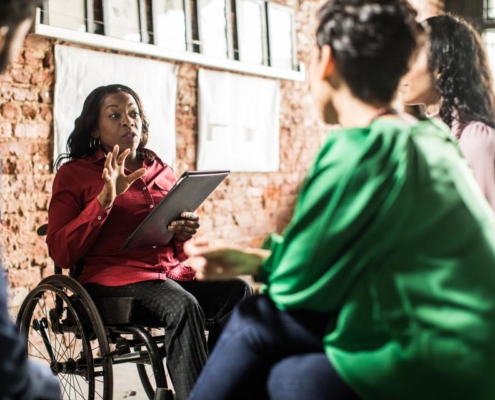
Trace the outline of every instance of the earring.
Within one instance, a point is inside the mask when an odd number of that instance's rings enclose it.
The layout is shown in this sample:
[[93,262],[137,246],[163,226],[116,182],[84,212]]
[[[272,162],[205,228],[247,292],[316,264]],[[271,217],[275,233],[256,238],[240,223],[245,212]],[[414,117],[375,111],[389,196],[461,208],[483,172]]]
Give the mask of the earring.
[[93,148],[98,148],[100,146],[100,142],[99,138],[93,138],[90,144],[90,147]]

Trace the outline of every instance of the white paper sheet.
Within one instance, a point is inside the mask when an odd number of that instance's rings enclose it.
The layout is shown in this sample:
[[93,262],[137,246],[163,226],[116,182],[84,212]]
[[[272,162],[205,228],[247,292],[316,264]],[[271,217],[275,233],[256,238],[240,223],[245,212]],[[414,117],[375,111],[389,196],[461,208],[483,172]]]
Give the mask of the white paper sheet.
[[156,152],[162,160],[173,167],[175,162],[176,153],[175,140],[175,124],[177,81],[177,69],[175,65],[164,62],[101,52],[60,45],[55,45],[56,82],[54,100],[54,127],[55,131],[54,152],[54,162],[61,153],[66,152],[66,144],[69,136],[74,127],[75,118],[79,116],[82,110],[83,103],[89,93],[98,86],[119,83],[130,87],[139,95],[143,103],[144,110],[150,123],[147,148]]
[[279,123],[280,89],[279,81],[200,69],[199,74],[198,134],[199,138],[198,147],[198,170],[219,169],[229,169],[235,172],[270,172],[277,171],[279,166]]

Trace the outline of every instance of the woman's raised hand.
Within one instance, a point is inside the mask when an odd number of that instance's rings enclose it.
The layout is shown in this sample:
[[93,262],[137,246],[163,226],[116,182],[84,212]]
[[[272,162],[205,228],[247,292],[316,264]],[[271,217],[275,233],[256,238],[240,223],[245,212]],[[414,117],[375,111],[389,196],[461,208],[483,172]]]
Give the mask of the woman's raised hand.
[[249,248],[245,249],[215,245],[204,239],[187,242],[184,246],[184,251],[190,257],[186,264],[196,271],[196,278],[199,280],[227,280],[239,275],[253,275],[257,273],[264,259],[270,255],[270,251],[266,250]]
[[116,197],[126,192],[133,182],[146,174],[146,168],[141,168],[126,176],[124,169],[125,167],[125,158],[130,154],[130,149],[125,149],[119,156],[119,146],[115,145],[112,151],[107,154],[102,175],[104,186],[97,198],[101,206],[106,209],[111,207]]

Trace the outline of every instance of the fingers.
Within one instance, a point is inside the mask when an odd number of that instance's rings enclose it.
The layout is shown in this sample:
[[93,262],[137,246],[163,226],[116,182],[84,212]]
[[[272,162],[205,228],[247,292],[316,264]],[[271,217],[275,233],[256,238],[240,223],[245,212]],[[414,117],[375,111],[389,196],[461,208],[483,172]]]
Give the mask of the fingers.
[[141,168],[137,170],[130,174],[126,176],[129,185],[130,185],[136,180],[142,177],[146,174],[146,170],[145,168]]
[[199,220],[199,215],[193,212],[184,212],[180,214],[181,218],[193,220]]
[[102,177],[102,179],[104,182],[108,182],[110,180],[109,171],[108,173],[108,168],[105,167],[103,170]]
[[176,220],[171,222],[170,225],[172,227],[178,228],[178,229],[187,231],[190,228],[197,230],[200,226],[197,220],[187,220],[183,219],[181,220]]
[[[117,162],[116,163],[118,168],[122,171],[124,170],[125,161],[126,157],[130,154],[130,149],[125,149],[121,154],[116,157]],[[116,147],[117,150],[117,153],[118,155],[119,147],[117,144],[114,148],[114,152]]]

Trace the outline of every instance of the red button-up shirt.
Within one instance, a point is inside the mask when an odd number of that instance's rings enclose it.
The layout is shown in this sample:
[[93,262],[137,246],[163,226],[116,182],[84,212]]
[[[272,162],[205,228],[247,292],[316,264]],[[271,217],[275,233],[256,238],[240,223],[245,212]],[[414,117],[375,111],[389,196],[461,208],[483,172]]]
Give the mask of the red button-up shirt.
[[147,171],[144,177],[136,180],[124,194],[117,196],[112,207],[105,211],[96,200],[103,187],[102,173],[105,157],[103,150],[98,150],[94,155],[71,161],[61,167],[54,180],[52,198],[50,203],[47,242],[50,255],[57,265],[63,268],[70,268],[81,259],[84,267],[82,273],[78,279],[81,283],[96,283],[108,286],[116,286],[157,279],[164,280],[168,277],[177,280],[194,280],[194,271],[181,263],[187,258],[183,250],[183,242],[173,239],[168,245],[120,251],[121,245],[162,199],[177,181],[171,168],[161,161],[153,152],[143,149],[138,149],[138,157],[143,159],[143,166]]

